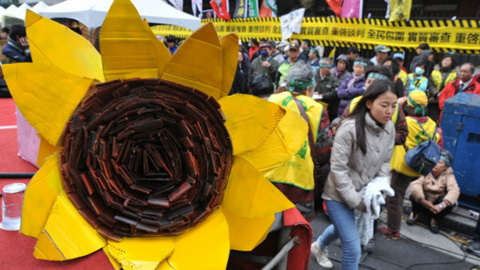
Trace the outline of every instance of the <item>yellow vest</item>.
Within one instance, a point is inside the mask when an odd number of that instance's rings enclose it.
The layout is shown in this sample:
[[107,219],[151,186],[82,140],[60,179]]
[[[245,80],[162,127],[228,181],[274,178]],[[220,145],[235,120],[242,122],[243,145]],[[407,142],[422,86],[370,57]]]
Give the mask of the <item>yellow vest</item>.
[[[360,100],[362,96],[357,96],[350,102],[349,113],[353,113],[352,112]],[[398,120],[398,118],[399,106],[397,102],[396,108],[394,114],[393,114],[391,119],[394,124],[395,126]]]
[[[405,162],[405,157],[406,151],[411,149],[415,147],[428,139],[421,128],[415,118],[408,116],[406,118],[409,133],[406,139],[405,145],[396,145],[394,149],[394,153],[391,160],[391,169],[408,176],[415,177],[420,177],[421,175],[414,170],[409,167]],[[436,122],[429,118],[425,123],[421,123],[423,127],[428,134],[431,138],[435,132],[436,126]],[[440,136],[437,131],[435,139],[438,144]]]
[[400,79],[401,79],[405,88],[407,81],[407,74],[404,70],[400,69],[399,73],[397,74]]
[[[279,183],[290,184],[305,190],[314,190],[314,183],[313,170],[314,166],[311,157],[309,144],[307,136],[302,147],[290,160],[271,170],[263,174],[269,181]],[[324,107],[309,97],[302,95],[296,97],[303,106],[309,120],[309,124],[313,133],[314,140],[316,141]],[[271,95],[268,99],[268,101],[275,103],[301,114],[290,92],[282,92],[282,93]]]
[[456,80],[457,76],[456,72],[454,71],[451,72],[443,82],[441,71],[435,70],[433,72],[432,70],[431,76],[434,84],[437,90],[440,91],[449,83],[455,80]]

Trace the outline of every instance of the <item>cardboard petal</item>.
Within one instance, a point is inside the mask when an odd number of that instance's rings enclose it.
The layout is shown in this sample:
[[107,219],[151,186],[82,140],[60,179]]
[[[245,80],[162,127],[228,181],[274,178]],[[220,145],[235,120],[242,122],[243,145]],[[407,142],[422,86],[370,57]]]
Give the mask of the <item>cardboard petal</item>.
[[238,53],[239,47],[238,42],[238,38],[236,34],[229,34],[222,37],[220,41],[221,41],[222,52],[223,72],[221,95],[220,97],[227,96],[230,92],[236,71],[238,59]]
[[105,246],[106,242],[104,238],[82,217],[64,192],[58,195],[44,228],[38,238],[34,253],[35,258],[47,260],[68,260],[88,255]]
[[167,50],[163,50],[159,47],[164,46],[157,38],[152,39],[153,35],[150,29],[146,27],[140,16],[132,3],[128,0],[115,0],[112,4],[103,24],[100,34],[100,48],[104,70],[105,78],[108,81],[117,79],[140,78],[158,78],[159,62],[169,60],[170,54]]
[[104,81],[104,78],[100,54],[90,42],[80,35],[72,31],[67,27],[51,20],[43,17],[27,9],[26,18],[26,29],[33,61],[34,63],[50,65],[56,66],[64,71],[83,77],[95,79],[99,81]]
[[229,232],[228,225],[223,212],[218,210],[205,220],[196,226],[190,229],[181,235],[176,237],[175,244],[175,249],[173,253],[167,260],[169,265],[174,269],[194,269],[199,270],[203,269],[207,270],[214,269],[226,269],[230,248]]
[[178,49],[173,56],[172,60],[168,64],[161,78],[165,80],[173,82],[198,89],[208,95],[217,99],[225,94],[222,94],[223,72],[223,50],[216,31],[212,23],[208,23],[191,35]]
[[109,260],[112,265],[112,267],[116,270],[120,270],[122,269],[122,265],[108,252],[107,246],[104,246],[103,250]]
[[258,217],[272,216],[276,213],[294,207],[294,206],[282,193],[249,163],[241,157],[235,157],[233,163],[229,179],[222,204],[222,207],[239,216],[247,218]]
[[22,209],[22,220],[20,232],[25,235],[31,236],[35,238],[39,236],[45,225],[50,214],[53,205],[58,195],[63,189],[59,165],[58,154],[53,154],[45,162],[45,163],[34,176],[28,185],[24,195],[24,199]]
[[37,159],[37,167],[41,168],[46,161],[46,159],[54,153],[61,150],[63,148],[61,147],[54,146],[49,143],[39,134],[38,134],[40,141],[39,149]]
[[219,102],[227,120],[225,124],[232,139],[233,145],[234,155],[241,156],[250,162],[257,170],[262,171],[271,169],[289,160],[302,146],[308,131],[308,126],[300,115],[292,111],[285,109],[281,106],[250,95],[238,94],[222,98]]
[[268,234],[270,229],[274,222],[275,218],[273,214],[268,216],[264,217],[249,218],[241,217],[229,211],[222,207],[221,210],[223,211],[228,223],[229,227],[231,245],[231,249],[242,251],[251,251],[257,246],[265,239]]
[[268,138],[258,147],[252,151],[246,152],[240,155],[256,168],[258,171],[263,172],[270,170],[290,160],[300,149],[303,145],[308,132],[308,126],[302,117],[294,111],[286,109],[286,113],[283,117],[277,124],[275,128],[275,132],[272,132]]
[[152,41],[152,46],[155,51],[156,56],[158,61],[157,60],[158,70],[158,78],[160,78],[172,57],[169,50],[168,49],[163,42],[159,41],[158,39],[151,30],[147,21],[143,20],[144,25],[146,29],[146,31]]
[[278,105],[250,95],[238,94],[222,98],[219,102],[222,110],[226,117],[225,125],[231,137],[233,145],[233,155],[239,155],[247,152],[252,151],[261,145],[270,135],[274,130],[277,124],[285,114],[285,109]]
[[171,266],[168,262],[168,260],[166,260],[162,262],[161,263],[157,268],[156,270],[177,270]]
[[109,258],[113,258],[123,269],[142,270],[154,270],[165,258],[171,254],[174,249],[174,237],[154,237],[152,238],[144,237],[142,238],[125,238],[119,242],[109,240],[104,250],[108,255]]
[[8,86],[14,100],[23,115],[34,128],[51,144],[57,146],[65,125],[80,102],[87,92],[92,82],[92,79],[83,78],[64,71],[53,66],[31,63],[20,63],[16,64],[4,65],[3,69]]

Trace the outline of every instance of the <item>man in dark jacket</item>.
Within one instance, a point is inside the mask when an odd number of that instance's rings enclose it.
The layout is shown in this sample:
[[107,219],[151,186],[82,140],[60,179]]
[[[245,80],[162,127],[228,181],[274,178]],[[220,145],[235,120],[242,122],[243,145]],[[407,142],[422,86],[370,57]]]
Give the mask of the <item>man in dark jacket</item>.
[[319,93],[313,97],[328,104],[328,108],[327,109],[329,116],[330,121],[332,121],[337,117],[338,107],[339,100],[337,94],[337,89],[341,82],[336,77],[332,75],[330,71],[332,67],[332,60],[329,58],[322,58],[319,63],[319,70],[315,74],[315,78],[316,86],[314,92]]
[[261,55],[253,60],[249,73],[249,82],[255,76],[261,74],[265,75],[269,78],[271,82],[274,82],[276,73],[279,66],[278,62],[274,60],[272,56],[271,57],[272,51],[272,47],[270,43],[266,42],[261,45],[259,50]]
[[3,47],[2,52],[7,58],[7,63],[24,62],[30,62],[32,61],[29,49],[28,41],[26,35],[26,31],[24,25],[17,24],[12,26],[10,36],[8,39],[8,43]]
[[349,48],[346,55],[347,55],[348,60],[347,71],[351,73],[353,72],[353,64],[355,60],[359,55],[359,51],[357,47],[354,46]]

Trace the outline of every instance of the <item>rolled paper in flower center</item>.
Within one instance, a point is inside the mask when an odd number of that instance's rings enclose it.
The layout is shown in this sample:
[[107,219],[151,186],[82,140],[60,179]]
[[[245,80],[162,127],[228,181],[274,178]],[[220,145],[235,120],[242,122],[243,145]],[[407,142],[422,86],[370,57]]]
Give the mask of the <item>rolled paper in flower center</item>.
[[123,81],[114,81],[93,86],[89,94],[78,107],[64,129],[64,149],[60,156],[62,178],[68,196],[79,212],[99,233],[111,239],[118,240],[125,237],[175,235],[202,221],[219,206],[222,200],[231,166],[232,145],[224,123],[225,119],[216,100],[196,90],[165,81],[136,79]]

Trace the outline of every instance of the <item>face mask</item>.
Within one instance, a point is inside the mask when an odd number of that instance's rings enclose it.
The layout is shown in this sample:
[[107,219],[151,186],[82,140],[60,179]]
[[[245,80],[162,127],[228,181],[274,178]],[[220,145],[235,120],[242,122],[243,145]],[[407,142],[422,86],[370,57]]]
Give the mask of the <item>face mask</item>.
[[268,51],[261,51],[260,54],[263,58],[267,57],[268,55]]
[[423,75],[425,70],[419,67],[416,67],[415,69],[415,73],[418,75]]

